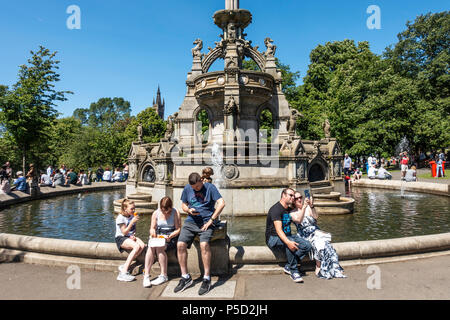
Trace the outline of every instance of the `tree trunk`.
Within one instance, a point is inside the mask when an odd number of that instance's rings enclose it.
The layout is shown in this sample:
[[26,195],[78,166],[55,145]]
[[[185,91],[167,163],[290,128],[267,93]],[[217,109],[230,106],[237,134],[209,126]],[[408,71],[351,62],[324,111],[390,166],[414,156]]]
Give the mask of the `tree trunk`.
[[25,177],[26,171],[26,149],[27,148],[23,147],[22,154],[22,163],[23,173]]

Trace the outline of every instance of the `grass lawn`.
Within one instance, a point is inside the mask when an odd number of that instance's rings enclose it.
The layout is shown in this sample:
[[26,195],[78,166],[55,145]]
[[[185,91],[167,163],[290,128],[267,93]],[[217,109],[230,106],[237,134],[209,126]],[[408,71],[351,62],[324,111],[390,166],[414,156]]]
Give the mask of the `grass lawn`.
[[[434,179],[436,178],[432,177],[431,173],[426,173],[422,174],[416,176],[419,178],[432,179]],[[435,179],[437,179],[442,180],[442,179],[447,180],[450,178],[448,174],[448,172],[445,177],[441,177]]]

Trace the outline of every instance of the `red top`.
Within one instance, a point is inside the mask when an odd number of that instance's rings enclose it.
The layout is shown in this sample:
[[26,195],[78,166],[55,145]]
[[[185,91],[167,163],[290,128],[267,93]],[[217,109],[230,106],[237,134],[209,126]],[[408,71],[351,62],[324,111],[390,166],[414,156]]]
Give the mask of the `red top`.
[[409,158],[407,157],[403,157],[401,161],[401,164],[405,165],[409,164],[408,163]]

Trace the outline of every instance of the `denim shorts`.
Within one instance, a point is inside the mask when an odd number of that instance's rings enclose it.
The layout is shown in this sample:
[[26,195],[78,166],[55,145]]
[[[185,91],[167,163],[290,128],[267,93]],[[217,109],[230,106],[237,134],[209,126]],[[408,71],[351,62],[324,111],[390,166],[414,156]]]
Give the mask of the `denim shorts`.
[[183,242],[187,244],[189,249],[190,248],[194,239],[198,234],[199,236],[200,242],[210,242],[211,239],[213,235],[214,229],[214,225],[212,225],[205,231],[201,231],[201,227],[194,223],[189,222],[185,222],[182,227],[181,230],[178,240],[179,242]]
[[119,236],[115,238],[115,240],[117,247],[119,251],[119,252],[123,253],[121,252],[125,251],[121,246],[125,240],[129,239],[129,237],[127,236]]

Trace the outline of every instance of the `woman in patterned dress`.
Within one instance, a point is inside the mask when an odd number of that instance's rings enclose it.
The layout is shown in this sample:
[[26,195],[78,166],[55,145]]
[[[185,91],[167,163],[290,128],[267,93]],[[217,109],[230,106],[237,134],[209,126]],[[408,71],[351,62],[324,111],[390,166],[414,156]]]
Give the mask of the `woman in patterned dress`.
[[339,265],[337,253],[331,244],[331,235],[320,230],[317,224],[318,214],[315,209],[314,206],[313,198],[307,198],[303,202],[301,192],[295,192],[295,205],[296,209],[291,213],[292,220],[296,224],[299,236],[309,241],[312,246],[312,250],[310,253],[310,258],[316,260],[316,266],[315,273],[317,277],[326,279],[337,278],[344,278],[346,277],[343,272],[343,268]]

